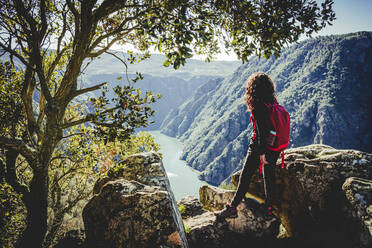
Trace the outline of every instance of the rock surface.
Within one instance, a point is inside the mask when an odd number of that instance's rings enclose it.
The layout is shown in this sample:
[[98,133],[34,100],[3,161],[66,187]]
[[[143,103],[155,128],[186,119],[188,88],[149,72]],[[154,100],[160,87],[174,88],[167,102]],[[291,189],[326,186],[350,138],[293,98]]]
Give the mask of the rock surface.
[[[260,215],[258,211],[244,201],[238,206],[238,219],[226,219],[226,222],[218,222],[211,211],[217,211],[223,208],[226,203],[230,202],[234,194],[234,190],[226,190],[210,186],[201,186],[200,191],[200,203],[207,212],[197,215],[188,214],[184,221],[189,231],[187,235],[191,247],[232,247],[248,243],[265,247],[327,247],[350,248],[371,247],[372,233],[372,154],[353,150],[340,150],[324,145],[311,145],[303,147],[288,149],[285,156],[286,169],[281,169],[279,160],[276,169],[276,194],[274,198],[274,214],[279,217],[285,230],[278,235],[280,222],[274,218],[270,219],[265,216]],[[257,172],[253,177],[249,189],[248,195],[264,202],[263,177]],[[239,177],[239,173],[232,175],[232,182],[237,184]],[[195,210],[201,205],[195,203]]]
[[[278,235],[280,222],[276,218],[272,217],[266,216],[261,212],[257,209],[255,210],[250,206],[244,202],[242,202],[237,206],[238,212],[238,218],[225,219],[228,224],[228,229],[233,232],[254,237],[275,237]],[[226,190],[218,188],[211,186],[202,186],[200,189],[200,201],[204,208],[210,211],[218,211],[223,209],[227,203],[231,201],[234,195],[235,191],[231,190]]]
[[154,152],[144,153],[134,155],[123,161],[124,169],[114,170],[109,172],[108,177],[98,182],[95,186],[96,193],[83,210],[83,217],[86,233],[86,242],[88,247],[163,247],[188,247],[186,236],[182,222],[181,216],[179,212],[165,172],[160,157]]
[[259,215],[244,203],[240,204],[238,208],[238,217],[235,219],[226,219],[226,221],[221,221],[216,219],[215,213],[209,210],[217,211],[222,209],[226,202],[231,199],[233,192],[208,186],[203,186],[200,190],[200,195],[203,199],[201,203],[194,197],[188,197],[179,201],[189,212],[193,212],[198,214],[192,214],[183,215],[185,225],[187,232],[187,237],[190,247],[216,248],[237,247],[243,244],[257,244],[264,240],[273,239],[277,236],[279,229],[279,221],[275,218]]
[[216,216],[211,212],[206,212],[202,214],[192,217],[185,220],[185,224],[189,230],[187,236],[189,244],[191,248],[197,247],[214,248],[224,247],[225,243],[224,240],[226,236],[227,231],[228,231],[226,222],[222,223],[216,222]]
[[207,211],[202,207],[202,206],[199,200],[194,196],[190,195],[190,196],[185,197],[178,201],[177,204],[181,214],[182,218],[185,219],[199,215],[200,215]]
[[358,178],[348,178],[343,185],[342,188],[345,193],[347,199],[349,204],[347,206],[347,215],[350,219],[350,232],[355,236],[355,241],[365,247],[372,247],[372,181]]
[[[274,198],[274,213],[280,217],[282,223],[287,231],[287,236],[297,236],[308,232],[309,225],[313,222],[326,226],[331,229],[333,225],[342,225],[345,233],[349,222],[348,218],[344,213],[344,209],[351,205],[354,212],[364,213],[359,216],[359,225],[358,230],[368,230],[370,218],[367,213],[369,208],[364,205],[351,204],[355,201],[355,195],[359,194],[361,199],[369,199],[370,192],[365,192],[370,185],[365,183],[364,187],[352,187],[345,184],[343,188],[347,192],[346,197],[342,189],[344,182],[350,177],[355,177],[368,179],[372,179],[372,154],[362,152],[354,150],[338,150],[329,146],[321,145],[311,145],[302,147],[289,149],[286,151],[285,160],[288,170],[279,168],[280,162],[279,160],[276,169],[276,194]],[[261,175],[256,172],[252,179],[252,183],[250,184],[249,193],[259,198],[264,199],[263,183]],[[363,231],[363,239],[367,240],[371,237],[371,233],[367,231]],[[232,175],[232,182],[236,185],[239,177],[239,173]],[[355,179],[353,184],[358,185],[358,182],[365,182],[365,179]],[[364,206],[364,211],[360,210]],[[361,221],[367,218],[367,221]]]

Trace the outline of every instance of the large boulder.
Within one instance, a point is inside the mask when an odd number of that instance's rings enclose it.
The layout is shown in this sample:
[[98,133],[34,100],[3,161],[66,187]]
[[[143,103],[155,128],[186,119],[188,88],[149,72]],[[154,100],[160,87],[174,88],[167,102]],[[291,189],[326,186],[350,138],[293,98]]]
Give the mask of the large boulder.
[[134,155],[122,162],[123,168],[110,171],[107,177],[97,182],[94,190],[96,194],[92,198],[85,207],[83,211],[83,217],[86,234],[86,242],[88,247],[178,247],[188,247],[186,236],[181,216],[178,210],[176,202],[159,155],[153,152],[148,153],[143,153]]
[[353,234],[356,243],[360,243],[363,247],[372,247],[372,181],[358,178],[348,178],[343,185],[342,188],[345,193],[348,202],[346,210],[346,215],[350,221],[349,228],[349,232]]
[[191,195],[189,195],[179,200],[177,203],[179,210],[183,219],[185,219],[199,215],[200,215],[207,211],[207,210],[203,208],[200,202],[195,196]]
[[[280,222],[274,217],[265,216],[261,210],[257,206],[253,206],[247,202],[243,201],[237,206],[238,212],[238,218],[225,219],[228,225],[228,229],[233,232],[254,237],[276,237],[279,230],[279,226]],[[211,186],[205,185],[200,188],[199,194],[201,202],[204,208],[210,211],[218,211],[222,210],[225,206],[227,202],[231,202],[234,192],[233,190],[226,190]]]
[[[217,220],[215,212],[222,209],[227,201],[231,200],[233,191],[225,190],[210,186],[203,186],[200,190],[201,203],[194,197],[186,197],[178,202],[180,208],[184,209],[184,212],[189,214],[183,214],[184,222],[186,229],[188,242],[191,248],[214,248],[237,247],[244,244],[259,245],[261,246],[269,240],[274,240],[278,234],[280,222],[275,218],[259,214],[243,201],[238,207],[238,217],[234,219],[226,219],[226,221]],[[262,247],[272,247],[267,244]]]
[[184,220],[187,231],[187,236],[190,247],[193,248],[201,247],[206,248],[221,248],[226,247],[224,241],[227,235],[228,229],[226,222],[217,222],[216,217],[213,213],[208,211],[202,214],[191,217]]
[[[354,150],[340,150],[324,145],[311,145],[302,147],[289,149],[285,152],[285,162],[288,170],[280,168],[280,159],[276,168],[276,176],[275,187],[277,191],[274,200],[274,213],[279,216],[286,230],[288,236],[295,236],[307,232],[311,221],[324,225],[332,223],[336,225],[344,224],[348,223],[343,210],[348,206],[348,202],[342,189],[342,186],[347,178],[352,177],[357,177],[367,179],[372,179],[372,154],[367,153]],[[257,171],[252,180],[248,192],[258,198],[264,199],[263,181],[261,176]],[[240,171],[232,176],[232,180],[233,184],[237,185],[239,179]]]

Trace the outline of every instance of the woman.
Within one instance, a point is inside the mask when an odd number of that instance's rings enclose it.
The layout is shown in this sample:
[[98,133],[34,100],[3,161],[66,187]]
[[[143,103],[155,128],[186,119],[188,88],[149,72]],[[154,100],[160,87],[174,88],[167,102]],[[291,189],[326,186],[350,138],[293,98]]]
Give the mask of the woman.
[[272,201],[274,178],[274,168],[280,153],[279,151],[273,151],[267,148],[269,142],[271,142],[269,133],[271,129],[271,126],[267,106],[277,103],[275,96],[275,86],[273,81],[270,76],[262,72],[258,72],[250,76],[247,83],[245,95],[245,101],[247,106],[247,110],[251,112],[251,117],[254,122],[254,128],[253,133],[244,165],[243,169],[241,173],[237,190],[231,203],[227,204],[224,210],[221,211],[216,214],[219,219],[232,218],[237,218],[237,207],[244,197],[248,189],[251,178],[253,174],[259,167],[261,162],[263,167],[264,185],[266,200],[264,206],[267,211],[267,214],[272,215]]

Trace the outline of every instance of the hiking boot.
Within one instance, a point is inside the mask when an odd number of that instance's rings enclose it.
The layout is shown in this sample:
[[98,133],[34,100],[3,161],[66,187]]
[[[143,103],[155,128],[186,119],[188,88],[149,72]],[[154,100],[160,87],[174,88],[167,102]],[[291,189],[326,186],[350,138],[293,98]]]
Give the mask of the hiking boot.
[[215,213],[217,220],[221,220],[220,221],[227,219],[225,218],[236,218],[238,217],[237,213],[237,209],[229,204],[227,204],[224,209],[220,211]]

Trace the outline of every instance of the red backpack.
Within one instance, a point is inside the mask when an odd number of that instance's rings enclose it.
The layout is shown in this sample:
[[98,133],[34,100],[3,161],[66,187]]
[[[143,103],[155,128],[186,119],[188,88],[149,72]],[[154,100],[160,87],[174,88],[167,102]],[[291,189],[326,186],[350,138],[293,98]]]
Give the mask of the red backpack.
[[[282,157],[282,162],[281,167],[284,168],[284,150],[288,147],[289,143],[290,129],[290,118],[288,113],[284,107],[280,105],[275,101],[273,104],[265,104],[267,108],[271,124],[271,129],[268,138],[267,142],[268,142],[267,148],[274,151],[281,151]],[[253,116],[254,124],[254,129],[256,125],[256,119],[255,121],[253,115],[251,115],[251,119]],[[262,173],[262,164],[260,164],[260,173]]]

